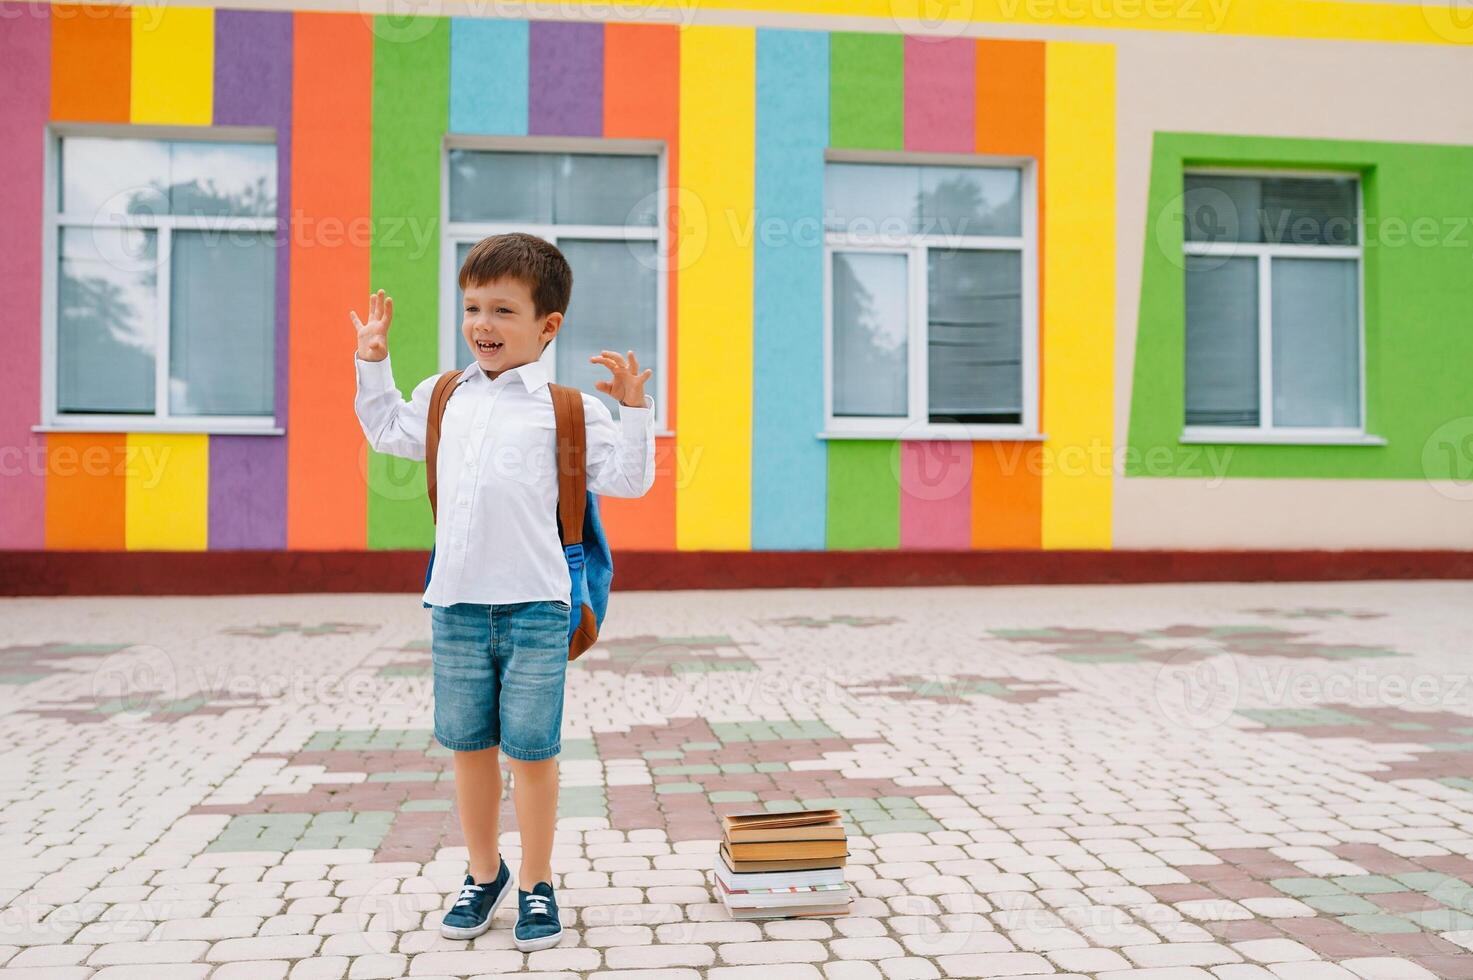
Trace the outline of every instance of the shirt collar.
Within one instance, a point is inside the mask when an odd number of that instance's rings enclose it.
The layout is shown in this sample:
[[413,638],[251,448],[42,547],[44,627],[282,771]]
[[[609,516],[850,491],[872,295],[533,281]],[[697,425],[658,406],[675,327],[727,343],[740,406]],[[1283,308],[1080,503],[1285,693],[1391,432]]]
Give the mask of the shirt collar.
[[508,384],[512,378],[519,379],[528,392],[534,392],[549,383],[544,363],[540,359],[503,372],[495,379],[488,378],[478,364],[474,361],[464,369],[461,376],[463,380],[471,380],[478,376],[488,383],[494,383],[502,378],[506,378]]

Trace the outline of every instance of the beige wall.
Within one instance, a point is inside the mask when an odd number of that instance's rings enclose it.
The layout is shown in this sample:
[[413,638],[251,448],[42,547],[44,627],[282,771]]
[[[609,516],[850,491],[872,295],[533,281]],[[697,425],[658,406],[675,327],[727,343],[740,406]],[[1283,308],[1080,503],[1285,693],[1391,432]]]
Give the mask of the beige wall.
[[[1117,183],[1118,284],[1117,295],[1116,433],[1122,446],[1127,440],[1143,253],[1150,224],[1146,213],[1152,133],[1166,131],[1438,143],[1473,143],[1473,102],[1465,97],[1473,77],[1473,54],[1455,47],[1138,33],[1116,36],[1118,76]],[[1376,547],[1473,547],[1473,502],[1455,501],[1421,480],[1232,479],[1213,484],[1203,480],[1167,478],[1117,478],[1114,497],[1114,548]]]
[[1341,480],[1241,478],[1216,482],[1205,479],[1133,479],[1116,481],[1116,548],[1269,549],[1324,548],[1473,549],[1473,505],[1465,487],[1459,500],[1456,487],[1419,480]]

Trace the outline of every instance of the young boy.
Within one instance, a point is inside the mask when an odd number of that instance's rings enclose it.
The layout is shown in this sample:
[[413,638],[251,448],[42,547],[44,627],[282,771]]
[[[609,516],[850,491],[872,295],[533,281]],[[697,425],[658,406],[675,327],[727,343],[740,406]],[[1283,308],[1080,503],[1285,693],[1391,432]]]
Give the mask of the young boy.
[[[484,933],[514,881],[497,848],[502,782],[498,750],[509,758],[522,847],[514,944],[523,952],[557,945],[562,933],[552,882],[551,862],[558,793],[558,765],[572,585],[557,529],[555,417],[541,354],[558,332],[569,303],[573,273],[556,246],[528,234],[504,234],[483,239],[472,248],[458,274],[464,301],[462,333],[474,357],[446,405],[437,457],[436,557],[422,602],[431,608],[435,740],[453,751],[457,806],[469,854],[469,874],[440,928],[446,938],[469,939]],[[653,398],[643,392],[652,371],[640,371],[635,354],[606,351],[589,359],[612,372],[596,386],[621,404],[617,423],[601,400],[584,392],[587,486],[595,495],[643,496],[654,480]],[[370,297],[368,323],[350,313],[357,334],[355,410],[369,443],[376,451],[423,460],[428,410],[437,375],[421,380],[405,403],[394,385],[386,341],[394,307],[381,289]]]

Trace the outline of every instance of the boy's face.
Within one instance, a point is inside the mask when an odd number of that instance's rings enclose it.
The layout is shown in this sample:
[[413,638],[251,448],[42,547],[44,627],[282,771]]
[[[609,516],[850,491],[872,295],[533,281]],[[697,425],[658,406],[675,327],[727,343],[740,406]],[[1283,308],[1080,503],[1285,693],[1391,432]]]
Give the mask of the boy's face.
[[562,320],[562,313],[552,312],[541,318],[534,316],[534,304],[529,286],[518,278],[500,278],[470,285],[464,292],[462,332],[479,366],[492,376],[537,360],[548,342],[556,335]]

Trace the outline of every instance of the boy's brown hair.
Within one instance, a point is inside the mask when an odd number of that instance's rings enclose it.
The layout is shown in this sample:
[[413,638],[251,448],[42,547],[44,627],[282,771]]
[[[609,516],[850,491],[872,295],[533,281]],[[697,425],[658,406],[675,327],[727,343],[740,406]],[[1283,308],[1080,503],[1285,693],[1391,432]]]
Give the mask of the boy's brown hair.
[[534,317],[541,318],[552,312],[566,314],[571,295],[572,271],[565,257],[553,244],[530,234],[513,232],[486,237],[475,244],[466,257],[459,272],[458,287],[463,291],[470,285],[503,278],[517,279],[528,287],[534,303]]

